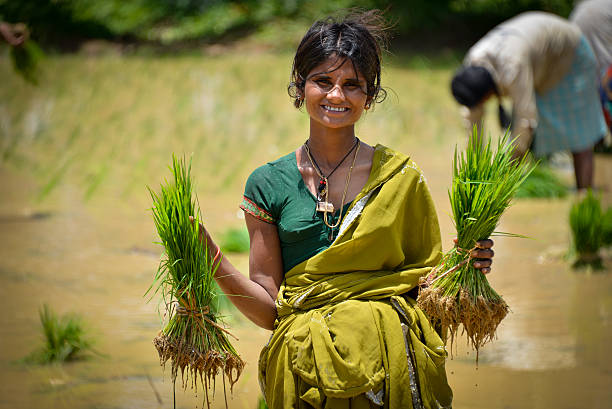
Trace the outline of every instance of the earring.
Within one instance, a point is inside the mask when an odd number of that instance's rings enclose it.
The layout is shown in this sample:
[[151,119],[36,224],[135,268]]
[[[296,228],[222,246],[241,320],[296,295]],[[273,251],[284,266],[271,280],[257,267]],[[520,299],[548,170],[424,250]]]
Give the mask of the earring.
[[364,107],[365,110],[369,110],[371,106],[371,105],[370,103],[366,103]]

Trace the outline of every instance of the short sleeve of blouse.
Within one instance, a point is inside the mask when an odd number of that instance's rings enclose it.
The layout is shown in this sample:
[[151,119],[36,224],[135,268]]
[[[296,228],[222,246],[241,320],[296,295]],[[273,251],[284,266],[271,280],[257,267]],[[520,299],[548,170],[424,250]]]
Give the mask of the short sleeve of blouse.
[[277,183],[275,183],[274,170],[270,164],[266,164],[254,170],[247,180],[243,198],[240,207],[242,210],[263,221],[268,223],[275,224],[278,219],[278,209],[276,203],[276,194],[278,191]]

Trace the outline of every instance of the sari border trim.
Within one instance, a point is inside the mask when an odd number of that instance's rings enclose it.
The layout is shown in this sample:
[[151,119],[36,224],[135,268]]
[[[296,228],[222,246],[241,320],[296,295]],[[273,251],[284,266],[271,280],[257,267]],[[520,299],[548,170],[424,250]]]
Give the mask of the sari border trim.
[[348,213],[343,220],[339,230],[338,236],[335,238],[337,239],[352,223],[361,213],[363,210],[372,193],[372,190],[363,197],[357,201]]
[[261,208],[255,203],[244,195],[242,201],[239,206],[242,210],[258,219],[271,224],[275,224],[276,220],[272,216],[271,214]]
[[409,376],[409,380],[413,409],[424,409],[421,397],[419,381],[414,361],[416,361],[410,338],[410,329],[409,325],[414,325],[414,323],[400,304],[393,296],[390,300],[391,305],[395,308],[400,318],[400,325],[403,333]]

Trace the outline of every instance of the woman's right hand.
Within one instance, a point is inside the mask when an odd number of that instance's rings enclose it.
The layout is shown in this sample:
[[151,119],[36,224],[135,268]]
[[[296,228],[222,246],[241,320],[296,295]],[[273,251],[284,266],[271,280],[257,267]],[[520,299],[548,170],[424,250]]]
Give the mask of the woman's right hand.
[[[204,226],[202,222],[198,222],[198,230],[200,243],[204,246],[206,246],[207,253],[216,259],[218,259],[220,255],[220,248],[215,243],[210,235],[208,231]],[[189,216],[189,219],[193,226],[194,222],[195,224],[195,220],[193,216]]]

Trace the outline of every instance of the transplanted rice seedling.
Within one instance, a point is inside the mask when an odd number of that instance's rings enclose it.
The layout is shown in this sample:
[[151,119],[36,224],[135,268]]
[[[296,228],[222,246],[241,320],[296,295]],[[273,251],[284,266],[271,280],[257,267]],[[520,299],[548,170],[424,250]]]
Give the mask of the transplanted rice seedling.
[[460,154],[455,150],[453,165],[454,173],[449,197],[457,233],[457,245],[444,255],[438,266],[427,276],[423,277],[417,303],[426,313],[434,325],[441,327],[443,335],[450,332],[451,346],[461,324],[467,336],[469,344],[478,352],[481,346],[493,340],[497,327],[509,311],[509,307],[503,299],[490,285],[485,275],[472,266],[471,253],[476,247],[476,242],[492,235],[503,213],[510,205],[515,192],[535,166],[524,157],[516,160],[512,158],[512,149],[507,133],[500,139],[495,150],[490,140],[486,143],[479,143],[478,133],[474,130],[465,152]]
[[246,228],[230,228],[221,235],[220,246],[223,252],[227,252],[242,253],[248,252],[250,247],[250,241],[248,232]]
[[562,198],[566,196],[569,188],[563,183],[550,167],[540,162],[521,185],[516,194],[516,198]]
[[589,189],[584,197],[572,205],[569,215],[569,219],[572,236],[572,250],[576,257],[573,267],[582,267],[591,266],[597,268],[602,268],[599,252],[604,242],[604,222],[600,200]]
[[[179,160],[173,156],[172,180],[162,185],[160,194],[149,189],[153,202],[153,217],[157,231],[165,250],[164,256],[158,268],[152,288],[161,293],[166,307],[167,324],[154,340],[162,365],[171,360],[171,375],[174,383],[180,369],[184,389],[191,378],[191,386],[197,390],[198,378],[205,389],[206,403],[210,405],[207,389],[218,373],[222,372],[224,389],[226,376],[232,387],[238,379],[244,367],[244,363],[228,339],[229,332],[219,322],[218,295],[214,277],[218,260],[206,250],[207,246],[200,242],[198,227],[201,218],[199,206],[192,190],[191,165],[187,166],[184,159]],[[194,222],[190,222],[190,216],[194,217]]]
[[26,362],[43,364],[54,363],[59,363],[81,359],[85,358],[89,353],[93,352],[93,343],[87,336],[81,318],[73,314],[68,314],[60,317],[45,304],[38,310],[44,336],[44,345],[25,358]]

